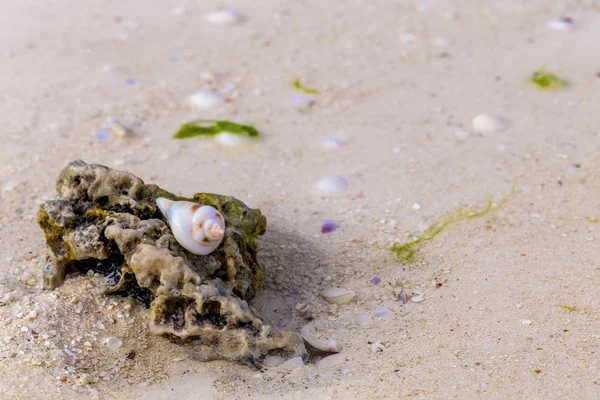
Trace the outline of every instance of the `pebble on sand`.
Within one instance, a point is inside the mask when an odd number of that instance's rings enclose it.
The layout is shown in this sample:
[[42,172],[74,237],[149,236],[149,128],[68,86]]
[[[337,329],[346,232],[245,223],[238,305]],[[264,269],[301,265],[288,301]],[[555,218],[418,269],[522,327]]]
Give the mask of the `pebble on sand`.
[[337,194],[345,192],[348,188],[348,181],[344,178],[340,176],[330,176],[321,179],[317,183],[317,189],[321,192],[327,194]]
[[232,25],[240,23],[244,20],[243,16],[239,13],[235,11],[231,10],[216,10],[209,13],[205,15],[205,20],[209,23],[215,25]]
[[190,103],[194,106],[203,109],[214,107],[224,103],[225,99],[221,94],[215,92],[207,91],[198,91],[190,96],[189,99]]
[[500,132],[506,130],[509,126],[508,120],[503,117],[497,115],[487,114],[480,114],[473,119],[472,124],[473,129],[477,132],[482,133],[489,133]]

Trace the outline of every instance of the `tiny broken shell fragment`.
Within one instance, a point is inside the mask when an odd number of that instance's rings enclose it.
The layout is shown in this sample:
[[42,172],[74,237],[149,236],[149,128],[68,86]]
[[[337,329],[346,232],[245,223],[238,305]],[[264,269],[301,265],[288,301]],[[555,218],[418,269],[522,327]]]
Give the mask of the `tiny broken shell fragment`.
[[327,340],[321,339],[316,337],[309,332],[306,326],[301,329],[300,333],[302,337],[308,344],[317,349],[323,351],[328,352],[332,352],[337,353],[341,351],[341,345],[338,344],[336,340],[331,339]]
[[326,301],[333,304],[342,305],[350,303],[355,296],[355,292],[351,290],[340,288],[335,288],[331,287],[323,290],[321,294]]
[[[108,285],[107,294],[119,294],[132,297],[146,305],[148,327],[151,333],[167,337],[184,346],[199,360],[225,359],[259,367],[267,356],[307,358],[303,338],[296,332],[272,330],[247,301],[255,295],[262,281],[263,273],[257,259],[259,237],[266,231],[266,219],[258,209],[252,209],[233,197],[199,192],[189,199],[177,196],[155,185],[145,183],[135,175],[100,165],[90,165],[80,160],[70,163],[60,174],[56,184],[57,196],[41,204],[37,220],[46,237],[47,259],[42,274],[45,289],[53,289],[63,284],[68,273],[86,273],[90,271],[106,277]],[[174,225],[178,217],[169,216],[176,210],[188,225],[204,221],[189,236],[209,242],[208,247],[197,251],[182,239]],[[118,347],[120,340],[112,339],[106,346]]]

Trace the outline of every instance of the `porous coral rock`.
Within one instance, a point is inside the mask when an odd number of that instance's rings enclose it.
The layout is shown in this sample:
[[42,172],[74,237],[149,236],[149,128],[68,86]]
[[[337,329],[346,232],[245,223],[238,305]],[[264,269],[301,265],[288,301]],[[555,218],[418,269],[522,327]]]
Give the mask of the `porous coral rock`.
[[[192,346],[197,359],[228,359],[256,365],[269,353],[291,357],[305,357],[306,353],[301,336],[292,332],[272,332],[270,326],[265,325],[257,312],[246,301],[254,296],[262,280],[262,271],[257,261],[258,237],[266,231],[266,220],[259,210],[252,209],[233,197],[199,192],[190,199],[177,196],[151,184],[147,185],[135,175],[99,165],[89,165],[81,161],[73,161],[61,172],[56,185],[58,197],[42,204],[37,219],[46,236],[48,257],[43,273],[44,287],[50,290],[60,286],[69,272],[86,272],[90,269],[109,277],[109,292],[132,296],[149,304],[148,323],[150,331]],[[186,200],[215,207],[225,217],[226,227],[223,242],[215,251],[207,255],[196,255],[187,251],[176,241],[156,203],[157,196],[175,200]]]

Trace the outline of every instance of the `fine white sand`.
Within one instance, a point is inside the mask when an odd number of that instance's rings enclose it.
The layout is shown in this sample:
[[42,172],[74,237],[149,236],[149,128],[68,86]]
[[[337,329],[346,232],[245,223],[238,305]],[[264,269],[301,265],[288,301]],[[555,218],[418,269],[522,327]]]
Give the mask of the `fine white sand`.
[[[8,399],[394,399],[398,398],[469,399],[589,399],[600,398],[599,325],[600,111],[600,6],[593,0],[327,1],[305,0],[155,1],[5,1],[0,12],[0,162],[0,397]],[[58,171],[75,158],[126,170],[176,193],[213,192],[232,195],[263,211],[270,222],[259,253],[267,282],[252,303],[272,326],[296,331],[308,324],[311,332],[339,341],[347,361],[325,369],[310,364],[288,373],[272,367],[261,372],[225,361],[198,363],[179,346],[145,331],[143,309],[123,298],[103,296],[103,277],[72,276],[54,292],[41,289],[41,269],[45,262],[44,236],[34,220],[40,203],[53,196]],[[227,119],[255,126],[263,135],[257,144],[231,150],[202,139],[172,140],[179,124],[198,118]],[[517,185],[500,211],[454,225],[418,249],[414,262],[399,263],[389,248],[418,236],[426,227],[458,209],[478,210],[510,193],[514,181]],[[472,129],[472,119],[483,112],[501,116],[509,122],[507,129],[479,134]],[[539,67],[556,74],[570,83],[554,91],[540,90],[528,80]],[[332,174],[348,178],[348,192],[323,197],[315,188],[316,181]],[[358,294],[347,306],[330,306],[318,293],[327,286],[350,288]],[[207,109],[192,108],[187,97],[200,90],[218,90],[229,100]],[[203,16],[224,5],[246,17],[239,25],[210,25]],[[292,81],[300,78],[305,85],[321,90],[313,105],[299,110]],[[355,313],[372,311],[382,305],[394,315],[388,319],[375,318],[369,327],[357,327]],[[550,30],[548,20],[567,16],[574,19],[572,31]],[[123,338],[124,345],[113,353],[102,343],[109,335]],[[321,138],[337,136],[345,145],[336,150],[322,148]],[[424,301],[404,304],[398,297],[403,293],[424,293]],[[321,234],[321,224],[329,218],[342,226],[333,233]],[[297,303],[309,303],[312,322],[295,313]],[[122,139],[114,128],[114,119],[135,132]]]

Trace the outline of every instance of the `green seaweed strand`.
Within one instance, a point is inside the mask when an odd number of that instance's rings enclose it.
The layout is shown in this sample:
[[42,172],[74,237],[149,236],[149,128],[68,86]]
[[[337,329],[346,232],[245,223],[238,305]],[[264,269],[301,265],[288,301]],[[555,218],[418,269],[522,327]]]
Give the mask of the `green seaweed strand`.
[[567,82],[556,75],[552,73],[547,72],[541,69],[534,72],[531,77],[531,82],[535,85],[543,89],[553,89],[566,86],[569,84]]
[[451,215],[445,217],[437,221],[424,231],[423,234],[414,240],[404,244],[394,244],[390,250],[394,252],[399,262],[408,262],[414,259],[417,248],[423,243],[431,240],[450,226],[459,222],[479,218],[496,211],[505,205],[515,188],[516,182],[515,182],[510,192],[504,197],[500,203],[494,206],[492,200],[487,203],[486,207],[479,211],[473,212],[466,212],[461,210]]
[[307,87],[302,84],[300,79],[296,79],[293,83],[293,86],[297,89],[301,91],[306,94],[310,94],[315,95],[320,93],[319,89],[309,88]]
[[237,124],[237,123],[225,120],[197,120],[182,124],[180,128],[173,138],[178,139],[183,139],[201,136],[214,136],[220,133],[227,132],[249,137],[258,137],[259,133],[257,129],[248,125]]

